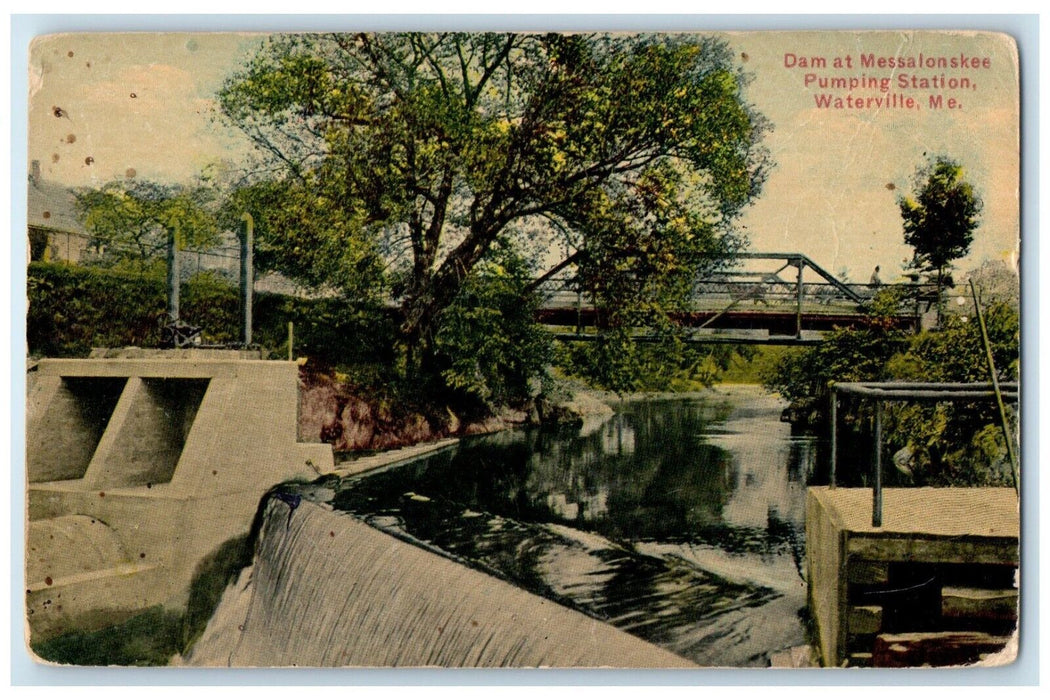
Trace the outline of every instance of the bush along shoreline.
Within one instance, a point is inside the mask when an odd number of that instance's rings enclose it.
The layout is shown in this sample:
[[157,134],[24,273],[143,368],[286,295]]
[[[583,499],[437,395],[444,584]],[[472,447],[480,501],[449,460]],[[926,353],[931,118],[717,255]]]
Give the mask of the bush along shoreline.
[[[977,317],[963,315],[963,308],[945,316],[938,328],[910,335],[889,325],[886,312],[894,300],[884,297],[871,310],[873,324],[862,330],[841,329],[832,333],[822,345],[786,355],[764,373],[763,386],[782,395],[790,403],[783,416],[799,430],[827,436],[830,430],[830,382],[890,381],[984,383],[991,381]],[[885,476],[888,485],[973,486],[1012,486],[1005,440],[994,401],[969,402],[894,402],[883,404],[883,452],[889,464]],[[1019,376],[1019,314],[1015,305],[997,299],[983,309],[998,381],[1015,383]],[[838,411],[839,454],[873,454],[874,402],[842,399]],[[864,485],[871,465],[840,463],[839,481],[845,485]],[[1008,405],[1008,419],[1016,439],[1018,429],[1016,405]]]

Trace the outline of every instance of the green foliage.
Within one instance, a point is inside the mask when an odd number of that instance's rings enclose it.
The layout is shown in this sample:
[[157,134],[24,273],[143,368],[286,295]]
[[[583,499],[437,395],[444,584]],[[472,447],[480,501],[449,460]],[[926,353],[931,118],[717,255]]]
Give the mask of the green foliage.
[[896,291],[888,289],[879,291],[866,309],[867,317],[865,326],[857,329],[837,329],[828,334],[826,341],[803,352],[787,354],[763,376],[763,383],[767,388],[780,394],[791,403],[798,422],[811,425],[819,425],[825,422],[829,383],[833,381],[874,381],[887,379],[886,363],[896,354],[907,347],[907,338],[904,331],[899,328],[893,316],[898,308],[899,298]]
[[719,374],[718,382],[724,384],[761,384],[763,380],[774,372],[777,365],[784,361],[786,356],[799,354],[800,350],[793,346],[739,346],[730,358],[725,370]]
[[[948,315],[939,329],[908,337],[887,327],[836,331],[823,344],[800,353],[786,355],[765,378],[766,386],[788,398],[793,421],[826,432],[829,381],[864,381],[989,382],[988,369],[977,319]],[[884,404],[884,453],[897,457],[898,471],[888,470],[887,483],[950,485],[1010,484],[1005,445],[995,404],[989,401],[923,403],[907,402]],[[1019,314],[1009,303],[996,302],[983,309],[999,381],[1016,381],[1019,373]],[[840,445],[855,445],[866,450],[870,445],[874,404],[870,401],[843,401],[839,411]],[[869,465],[853,465],[864,472]]]
[[[27,319],[27,341],[31,355],[61,357],[84,356],[94,347],[156,347],[160,340],[160,324],[166,308],[166,283],[161,273],[130,272],[123,268],[96,268],[47,263],[31,263],[28,272],[29,309]],[[200,273],[181,285],[181,318],[205,329],[205,343],[234,343],[241,336],[238,292],[225,280],[213,273]]]
[[350,299],[376,301],[384,290],[383,262],[378,250],[375,232],[363,225],[362,214],[351,202],[346,207],[333,200],[331,183],[321,181],[315,172],[301,178],[261,182],[234,190],[223,206],[219,220],[229,229],[241,227],[240,218],[245,211],[251,213],[254,221],[254,263],[258,269],[278,271],[313,288],[333,289]]
[[441,315],[436,343],[443,382],[447,388],[492,406],[517,403],[530,397],[530,380],[543,377],[551,360],[551,340],[533,318],[539,300],[525,289],[533,278],[532,269],[523,258],[506,245],[490,249],[489,257],[473,271],[455,301]]
[[82,666],[165,666],[179,649],[182,635],[182,616],[157,606],[135,616],[122,623],[91,632],[72,632],[32,645],[33,651],[42,658],[55,663]]
[[965,181],[963,167],[948,157],[934,157],[916,172],[914,196],[900,196],[898,203],[904,224],[904,240],[914,248],[919,269],[939,272],[968,252],[978,220],[982,205],[971,184]]
[[[1006,449],[995,403],[990,401],[968,403],[902,404],[887,412],[887,441],[891,450],[906,449],[910,456],[909,469],[915,481],[942,485],[1009,485],[1009,467],[1006,463]],[[906,351],[887,363],[887,372],[895,379],[915,381],[956,382],[989,382],[988,367],[977,319],[948,316],[939,330],[925,332],[915,337]],[[1019,369],[1019,314],[1006,303],[994,303],[983,311],[999,381],[1017,381]]]
[[666,334],[648,342],[635,342],[630,338],[628,329],[622,328],[599,334],[594,341],[564,343],[559,345],[556,355],[558,365],[571,375],[593,383],[602,388],[622,394],[638,391],[693,391],[708,387],[721,380],[724,373],[734,361],[752,355],[746,347],[712,346],[684,343],[673,327]]
[[[703,255],[725,255],[738,245],[731,225],[763,183],[769,158],[758,142],[767,124],[741,97],[746,78],[723,39],[684,35],[384,34],[277,35],[224,86],[219,97],[223,114],[258,145],[260,180],[240,196],[260,225],[261,260],[298,279],[365,291],[389,279],[402,309],[401,333],[408,372],[437,368],[439,320],[479,278],[474,274],[500,237],[530,235],[580,251],[581,274],[606,311],[610,332],[637,313],[661,327],[675,301],[681,299]],[[480,387],[461,367],[447,376],[455,383]]]
[[[888,364],[888,371],[895,379],[918,381],[959,382],[989,382],[988,368],[979,326],[976,316],[972,312],[970,316],[948,316],[937,331],[927,331],[914,336],[907,351]],[[1009,304],[996,301],[982,310],[1000,381],[1016,381],[1019,370],[1019,312]]]
[[287,322],[294,322],[295,356],[307,356],[317,364],[337,367],[350,374],[355,383],[377,388],[381,388],[397,380],[394,349],[396,338],[396,317],[390,310],[369,302],[356,302],[339,296],[305,299],[273,294],[258,294],[255,303],[255,340],[279,357],[287,357]]
[[156,346],[159,341],[158,317],[166,308],[165,283],[160,276],[72,266],[60,263],[30,263],[27,274],[28,297],[27,334],[28,347],[30,355],[63,357],[86,356],[92,347]]
[[[156,347],[159,342],[159,321],[167,305],[164,276],[50,263],[31,263],[28,269],[29,310],[27,320],[27,338],[30,355],[62,357],[86,356],[92,347]],[[255,295],[253,340],[279,357],[287,355],[287,321],[295,323],[296,355],[308,355],[324,364],[353,366],[362,377],[380,383],[388,378],[393,364],[394,320],[384,309],[373,305],[352,303],[340,297],[305,299],[262,293]],[[204,329],[204,342],[212,344],[235,342],[240,338],[239,296],[235,287],[220,276],[203,272],[181,284],[182,318]]]
[[940,156],[931,159],[917,170],[915,177],[915,192],[913,196],[900,196],[898,202],[903,222],[905,242],[914,248],[913,267],[934,275],[937,286],[937,308],[939,321],[944,312],[942,290],[953,261],[964,256],[969,250],[983,204],[970,183],[965,180],[962,165],[946,157]]
[[159,256],[163,257],[169,236],[175,236],[177,247],[198,249],[214,243],[219,234],[214,212],[215,206],[213,191],[205,187],[190,187],[163,185],[147,181],[112,181],[99,188],[82,188],[76,192],[75,207],[87,230],[96,237],[96,248],[100,254],[100,261],[107,264],[117,263],[147,265]]

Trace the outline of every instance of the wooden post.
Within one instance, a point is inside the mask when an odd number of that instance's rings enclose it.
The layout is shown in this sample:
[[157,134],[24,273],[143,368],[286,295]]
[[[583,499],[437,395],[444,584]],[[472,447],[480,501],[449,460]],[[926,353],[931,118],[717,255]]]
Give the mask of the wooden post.
[[576,328],[576,334],[580,336],[583,332],[582,315],[582,290],[578,287],[577,291],[576,310],[577,319]]
[[168,306],[169,321],[175,324],[179,319],[179,307],[180,279],[178,265],[177,236],[175,230],[169,230],[167,244],[167,272]]
[[243,333],[242,338],[245,349],[249,347],[252,341],[252,308],[254,281],[253,258],[253,219],[250,213],[245,212],[241,218],[245,223],[245,230],[241,238],[240,265],[240,286],[243,320]]
[[294,329],[292,321],[288,321],[288,360],[292,362],[294,358],[293,353]]

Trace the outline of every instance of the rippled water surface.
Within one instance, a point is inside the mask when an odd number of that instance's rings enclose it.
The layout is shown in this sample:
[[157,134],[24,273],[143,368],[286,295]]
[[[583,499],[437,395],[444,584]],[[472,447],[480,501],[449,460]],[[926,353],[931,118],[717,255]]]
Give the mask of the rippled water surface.
[[806,602],[802,576],[805,482],[815,463],[815,444],[809,439],[791,437],[789,426],[778,419],[784,404],[752,387],[735,387],[692,398],[625,402],[613,417],[572,430],[522,430],[465,440],[455,448],[390,470],[342,482],[333,504],[399,536],[409,538],[674,651],[705,666],[766,666],[770,653],[806,642],[800,613]]

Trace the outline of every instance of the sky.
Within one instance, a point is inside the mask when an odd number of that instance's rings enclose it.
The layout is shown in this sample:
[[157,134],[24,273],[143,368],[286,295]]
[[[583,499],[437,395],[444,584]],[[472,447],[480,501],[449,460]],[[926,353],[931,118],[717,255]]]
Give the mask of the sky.
[[[947,155],[960,162],[985,204],[971,252],[958,266],[966,270],[986,260],[1016,261],[1019,230],[1019,95],[1016,52],[1010,39],[996,34],[905,32],[754,32],[725,35],[743,67],[754,77],[744,95],[773,125],[763,140],[775,163],[762,192],[740,221],[756,252],[802,252],[833,273],[846,272],[851,281],[866,282],[876,264],[884,281],[895,280],[912,254],[904,242],[896,197],[913,189],[913,174],[928,156]],[[214,96],[225,78],[240,67],[263,38],[256,34],[64,34],[39,37],[30,48],[29,159],[40,162],[43,177],[69,186],[99,186],[113,179],[131,176],[165,182],[188,182],[209,163],[238,159],[248,147],[243,137],[217,119]],[[909,68],[921,53],[924,58],[967,60],[966,67]],[[833,106],[848,97],[863,101],[860,108]],[[960,81],[960,87],[943,87],[937,82]],[[870,55],[877,63],[865,67],[861,57]],[[931,107],[930,98],[940,96],[942,107]],[[909,98],[918,106],[902,108],[898,105]],[[832,106],[818,107],[817,99],[829,100]]]

